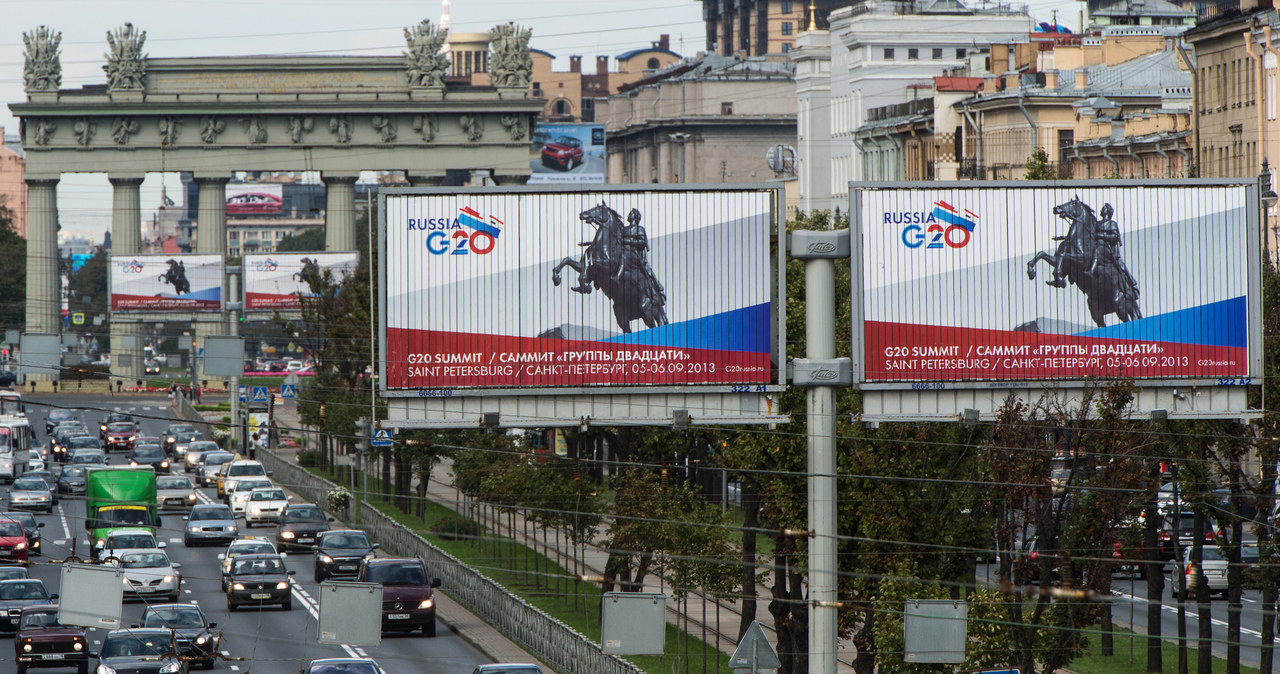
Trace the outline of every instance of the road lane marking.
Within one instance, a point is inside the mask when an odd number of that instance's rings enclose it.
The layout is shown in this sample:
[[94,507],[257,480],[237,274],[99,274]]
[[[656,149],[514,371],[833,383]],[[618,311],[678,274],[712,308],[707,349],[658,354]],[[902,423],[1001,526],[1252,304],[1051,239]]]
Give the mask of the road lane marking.
[[[1110,592],[1114,595],[1136,603],[1149,604],[1150,602],[1144,598],[1139,598],[1114,589]],[[1262,633],[1247,628],[1240,626],[1240,633],[1260,638]],[[1176,614],[1178,609],[1176,605],[1167,605],[1162,602],[1161,607],[1162,611]],[[1211,624],[1225,627],[1229,626],[1227,622],[1216,618],[1210,618]],[[1187,617],[1194,618],[1198,620],[1199,616],[1198,612],[1187,609],[1186,612]]]
[[[307,592],[296,585],[292,586],[292,593],[299,599],[310,615],[318,621],[318,612],[319,608],[318,603]],[[359,657],[369,657],[361,649],[355,648],[347,644],[339,644],[342,649],[349,655],[354,658]]]
[[67,517],[62,505],[58,505],[58,510],[60,521],[64,534],[64,538],[71,540],[72,536],[70,531]]
[[235,671],[239,671],[239,667],[235,665],[230,665],[229,668],[230,670]]

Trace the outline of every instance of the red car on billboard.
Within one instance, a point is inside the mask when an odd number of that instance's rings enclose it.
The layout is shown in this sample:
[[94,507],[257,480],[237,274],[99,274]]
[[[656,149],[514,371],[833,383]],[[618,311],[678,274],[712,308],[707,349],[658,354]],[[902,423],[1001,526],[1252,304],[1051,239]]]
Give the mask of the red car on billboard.
[[226,214],[233,215],[277,214],[282,211],[283,203],[281,197],[267,193],[253,192],[233,195],[226,198]]
[[569,136],[558,136],[552,141],[545,144],[541,152],[541,160],[543,165],[560,170],[568,170],[582,163],[583,159],[582,145],[580,140]]

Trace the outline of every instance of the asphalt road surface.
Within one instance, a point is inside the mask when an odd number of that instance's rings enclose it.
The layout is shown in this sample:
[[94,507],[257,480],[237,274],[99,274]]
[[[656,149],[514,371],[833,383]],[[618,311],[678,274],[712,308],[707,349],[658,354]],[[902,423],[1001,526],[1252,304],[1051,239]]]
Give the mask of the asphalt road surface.
[[[217,557],[221,547],[185,548],[182,542],[182,514],[165,512],[158,538],[166,543],[170,559],[181,564],[183,601],[198,603],[221,634],[221,651],[231,659],[216,663],[215,670],[272,674],[296,674],[312,659],[334,657],[373,657],[388,674],[416,674],[423,671],[469,674],[477,665],[491,661],[460,636],[441,624],[436,637],[384,635],[380,646],[340,646],[317,644],[317,587],[313,575],[312,555],[292,552],[285,561],[289,569],[295,571],[293,611],[271,607],[260,610],[242,608],[231,614],[226,609]],[[50,592],[59,593],[59,566],[50,562],[68,557],[73,538],[79,555],[86,555],[83,498],[63,498],[51,515],[37,514],[37,519],[45,524],[42,530],[44,556],[33,557],[32,576],[42,579]],[[172,420],[166,397],[121,397],[74,395],[23,396],[27,401],[77,408],[77,415],[91,428],[109,411],[129,412],[139,418],[145,435],[161,435]],[[29,403],[27,413],[40,442],[46,442],[43,423],[47,408]],[[10,638],[0,639],[0,674],[16,672],[11,651]],[[123,625],[139,622],[145,603],[128,600],[123,608]],[[242,529],[242,535],[272,536],[272,528]],[[202,502],[216,502],[216,493],[212,488],[201,490]],[[103,632],[94,629],[88,636],[95,649],[101,642]],[[122,452],[110,456],[111,463],[123,463]],[[0,488],[0,496],[7,496],[7,488]]]

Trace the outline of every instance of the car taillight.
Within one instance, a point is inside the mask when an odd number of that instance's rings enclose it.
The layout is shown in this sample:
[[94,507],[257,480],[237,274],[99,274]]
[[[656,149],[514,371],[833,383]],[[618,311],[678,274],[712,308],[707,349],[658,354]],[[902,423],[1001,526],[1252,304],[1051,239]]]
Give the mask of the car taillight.
[[1167,531],[1162,531],[1159,535],[1160,541],[1167,541],[1171,540],[1171,533]]

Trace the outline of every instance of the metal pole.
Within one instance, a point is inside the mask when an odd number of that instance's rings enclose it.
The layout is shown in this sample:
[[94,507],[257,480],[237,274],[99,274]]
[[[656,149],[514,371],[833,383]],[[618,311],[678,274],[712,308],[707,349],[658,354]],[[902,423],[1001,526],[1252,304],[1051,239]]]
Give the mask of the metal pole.
[[[239,429],[239,376],[232,376],[230,380],[230,413],[232,428]],[[228,281],[231,298],[240,298],[240,274],[228,274]],[[239,336],[238,311],[232,310],[229,314],[229,319],[228,333],[232,336]]]
[[[808,460],[808,516],[812,537],[809,544],[809,585],[811,605],[809,644],[809,673],[814,674],[835,674],[837,634],[836,595],[836,572],[837,565],[835,539],[836,514],[835,491],[835,389],[831,386],[816,385],[809,388],[807,394]],[[806,357],[811,360],[828,360],[835,357],[835,334],[834,259],[806,259],[805,266],[806,317]]]
[[[369,307],[370,331],[369,335],[370,353],[370,375],[369,379],[370,397],[370,410],[369,423],[365,426],[366,439],[362,446],[362,491],[361,502],[367,501],[368,493],[368,474],[374,429],[377,425],[375,377],[377,372],[375,318],[375,295],[373,250],[373,229],[372,224],[374,216],[372,205],[372,185],[367,185],[366,193],[367,251],[369,275]],[[360,522],[361,506],[358,502],[356,510],[356,523]]]

